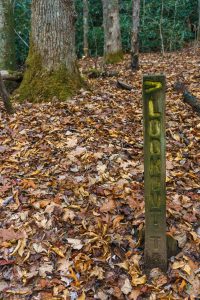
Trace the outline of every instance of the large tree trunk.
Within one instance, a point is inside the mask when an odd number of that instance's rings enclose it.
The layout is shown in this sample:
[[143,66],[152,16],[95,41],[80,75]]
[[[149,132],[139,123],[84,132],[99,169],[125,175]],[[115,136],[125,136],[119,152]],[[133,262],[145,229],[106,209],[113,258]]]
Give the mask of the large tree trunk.
[[11,0],[0,0],[0,69],[14,69],[15,67],[15,46],[14,41],[15,39],[13,21],[14,21],[13,16],[13,12]]
[[89,24],[88,25],[89,13],[88,0],[83,0],[83,23],[84,39],[83,43],[84,45],[84,56],[87,57],[88,57],[89,53],[88,40]]
[[123,57],[121,41],[120,23],[119,20],[119,5],[118,0],[102,0],[103,4],[103,12],[104,34],[104,52],[105,62],[110,63],[115,63],[121,60]]
[[82,86],[82,81],[76,64],[75,45],[75,25],[76,17],[74,3],[72,0],[32,0],[32,18],[31,29],[30,48],[27,63],[27,69],[25,73],[23,81],[19,89],[20,98],[35,101],[46,101],[50,99],[54,96],[63,101],[77,91]]
[[139,32],[140,14],[140,0],[133,0],[132,7],[132,28],[131,47],[131,66],[132,70],[135,70],[139,68]]

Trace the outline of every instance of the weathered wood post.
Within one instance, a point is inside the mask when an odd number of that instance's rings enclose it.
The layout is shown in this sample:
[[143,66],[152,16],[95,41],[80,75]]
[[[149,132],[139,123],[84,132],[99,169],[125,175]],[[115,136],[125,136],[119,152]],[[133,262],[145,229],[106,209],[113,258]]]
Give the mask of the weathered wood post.
[[167,253],[166,230],[166,196],[165,179],[166,175],[165,156],[165,75],[145,75],[143,78],[143,106],[144,128],[144,178],[145,200],[145,267],[148,271],[152,268],[158,267],[164,271],[167,269]]

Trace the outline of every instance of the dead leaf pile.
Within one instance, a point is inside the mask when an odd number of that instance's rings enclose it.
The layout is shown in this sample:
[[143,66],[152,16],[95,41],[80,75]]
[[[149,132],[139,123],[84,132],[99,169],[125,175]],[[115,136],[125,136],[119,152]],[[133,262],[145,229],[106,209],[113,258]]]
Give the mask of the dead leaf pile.
[[[181,96],[173,91],[173,84],[181,73],[184,77],[190,91],[200,98],[199,73],[199,49],[191,49],[176,53],[170,53],[163,56],[156,54],[141,55],[141,68],[134,74],[129,69],[129,57],[126,55],[124,62],[107,68],[118,72],[119,77],[133,86],[132,91],[121,90],[116,87],[116,77],[90,79],[89,83],[93,90],[88,91],[82,90],[77,96],[64,103],[55,100],[51,103],[39,104],[16,104],[16,113],[9,118],[2,112],[0,116],[0,218],[1,222],[0,235],[0,298],[5,299],[26,299],[37,300],[42,299],[89,300],[128,299],[132,300],[153,299],[195,299],[199,297],[200,255],[199,251],[200,237],[199,219],[200,181],[200,144],[199,117],[181,100]],[[141,94],[143,73],[163,73],[167,75],[166,128],[167,154],[167,221],[168,233],[177,240],[180,250],[177,256],[169,258],[169,268],[166,275],[157,269],[153,269],[148,278],[144,272],[142,228],[144,224],[142,107]],[[93,59],[85,59],[80,62],[83,72],[94,65]]]

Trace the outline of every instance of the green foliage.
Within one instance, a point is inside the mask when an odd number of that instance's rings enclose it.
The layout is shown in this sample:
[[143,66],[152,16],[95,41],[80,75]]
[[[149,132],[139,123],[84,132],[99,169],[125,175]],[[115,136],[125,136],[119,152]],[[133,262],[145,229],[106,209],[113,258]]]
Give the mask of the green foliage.
[[141,9],[140,36],[140,47],[142,51],[161,51],[161,44],[160,31],[163,36],[164,48],[166,51],[170,51],[179,49],[184,46],[184,44],[190,41],[195,38],[195,33],[193,30],[197,24],[197,0],[163,0],[163,14],[162,11],[162,1],[156,1],[151,0],[147,1],[142,1]]
[[[161,47],[160,28],[163,36],[164,50],[166,51],[170,51],[179,49],[195,38],[196,31],[198,20],[198,8],[197,10],[198,0],[163,0],[163,16],[161,19],[162,5],[162,1],[152,0],[141,0],[140,31],[140,49],[142,52],[161,51]],[[31,0],[17,0],[14,7],[15,15],[15,23],[17,51],[17,55],[18,63],[21,64],[24,62],[28,52],[27,44],[29,43],[30,19],[30,6]],[[101,0],[89,0],[89,52],[91,56],[103,56],[103,51],[104,36],[103,31],[103,19],[102,4]],[[132,22],[132,0],[119,0],[120,6],[120,19],[122,38],[123,51],[126,52],[130,51],[130,46]],[[83,55],[83,0],[75,0],[77,14],[76,33],[76,43],[78,58]]]
[[30,26],[31,10],[30,8],[31,0],[16,0],[18,1],[13,1],[14,17],[16,38],[16,53],[17,61],[18,65],[22,65],[24,62],[28,54],[29,46],[29,38]]
[[[103,41],[104,37],[103,28],[103,21],[102,4],[101,0],[95,0],[95,4],[93,0],[88,0],[89,8],[89,52],[91,56],[94,56],[103,55]],[[78,57],[81,57],[83,54],[83,1],[81,0],[76,0],[75,2],[77,15],[78,15],[77,19],[76,28],[76,44]]]

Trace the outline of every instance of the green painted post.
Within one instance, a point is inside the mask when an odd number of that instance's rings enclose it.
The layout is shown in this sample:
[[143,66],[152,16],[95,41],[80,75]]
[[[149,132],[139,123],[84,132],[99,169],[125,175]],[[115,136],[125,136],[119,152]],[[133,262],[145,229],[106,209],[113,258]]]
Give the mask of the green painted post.
[[148,271],[153,268],[158,267],[164,271],[167,269],[167,253],[166,230],[166,191],[165,182],[166,176],[165,153],[165,91],[166,87],[164,75],[145,75],[143,78],[143,106],[144,128],[144,178],[145,200],[145,267]]

